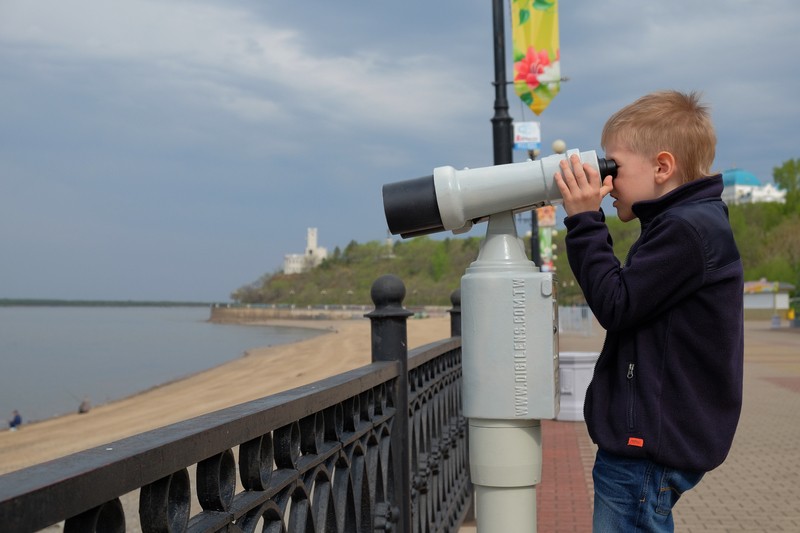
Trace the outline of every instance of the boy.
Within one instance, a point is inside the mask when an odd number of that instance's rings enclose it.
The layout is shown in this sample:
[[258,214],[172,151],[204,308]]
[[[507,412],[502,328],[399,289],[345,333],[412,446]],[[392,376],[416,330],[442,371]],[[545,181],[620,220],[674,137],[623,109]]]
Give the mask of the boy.
[[[584,413],[589,433],[598,448],[593,474],[595,495],[594,532],[673,531],[672,508],[682,493],[696,485],[704,474],[721,464],[729,451],[741,411],[743,359],[743,271],[722,198],[722,176],[709,176],[717,139],[707,109],[696,94],[665,91],[648,94],[614,114],[603,128],[601,143],[607,157],[618,164],[617,176],[601,178],[597,171],[573,157],[570,165],[564,160],[555,178],[564,198],[567,252],[570,265],[591,309],[607,333],[585,400]],[[616,260],[599,202],[610,193],[621,221],[640,220],[641,233],[623,265]]]

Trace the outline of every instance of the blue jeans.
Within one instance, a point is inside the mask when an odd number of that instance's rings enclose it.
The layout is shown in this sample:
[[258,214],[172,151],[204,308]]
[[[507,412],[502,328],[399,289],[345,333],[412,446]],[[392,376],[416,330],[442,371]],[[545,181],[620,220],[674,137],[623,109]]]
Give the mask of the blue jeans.
[[672,509],[682,494],[696,485],[703,476],[704,472],[677,470],[659,465],[649,460],[623,457],[610,454],[602,451],[598,451],[593,471],[594,489],[595,493],[594,504],[593,533],[617,533],[640,532],[665,533],[674,531]]

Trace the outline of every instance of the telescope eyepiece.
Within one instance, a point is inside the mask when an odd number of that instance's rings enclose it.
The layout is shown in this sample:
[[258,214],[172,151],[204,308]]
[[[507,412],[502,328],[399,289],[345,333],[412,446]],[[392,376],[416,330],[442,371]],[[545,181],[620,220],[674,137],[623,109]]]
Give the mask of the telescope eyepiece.
[[606,176],[610,176],[613,178],[617,178],[617,166],[616,162],[612,159],[598,158],[598,169],[602,179]]

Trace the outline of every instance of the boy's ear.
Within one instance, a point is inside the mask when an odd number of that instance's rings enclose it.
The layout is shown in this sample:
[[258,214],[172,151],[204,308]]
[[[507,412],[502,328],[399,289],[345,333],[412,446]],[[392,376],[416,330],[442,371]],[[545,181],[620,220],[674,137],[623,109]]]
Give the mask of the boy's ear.
[[672,153],[666,151],[662,151],[657,154],[656,159],[657,166],[655,174],[655,179],[658,184],[662,185],[668,181],[674,176],[675,176],[677,171],[675,158]]

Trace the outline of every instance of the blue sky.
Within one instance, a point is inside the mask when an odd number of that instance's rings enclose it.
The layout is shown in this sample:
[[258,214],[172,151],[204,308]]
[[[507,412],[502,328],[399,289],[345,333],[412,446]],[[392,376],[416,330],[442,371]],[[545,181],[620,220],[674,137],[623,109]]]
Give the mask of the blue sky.
[[[281,268],[284,254],[303,252],[307,227],[319,227],[319,244],[328,248],[387,238],[380,188],[385,183],[427,175],[437,166],[476,167],[492,164],[493,66],[491,2],[356,2],[77,0],[2,0],[0,12],[0,297],[226,301],[233,290]],[[602,124],[611,113],[645,93],[658,89],[701,90],[710,105],[718,133],[716,171],[738,166],[770,181],[773,167],[800,156],[798,148],[800,4],[790,0],[727,0],[652,2],[611,0],[560,3],[561,73],[570,79],[540,117],[545,155],[554,139],[565,139],[570,148],[598,149]],[[535,120],[509,89],[510,112],[516,121]],[[482,235],[486,225],[479,225],[470,235]]]

